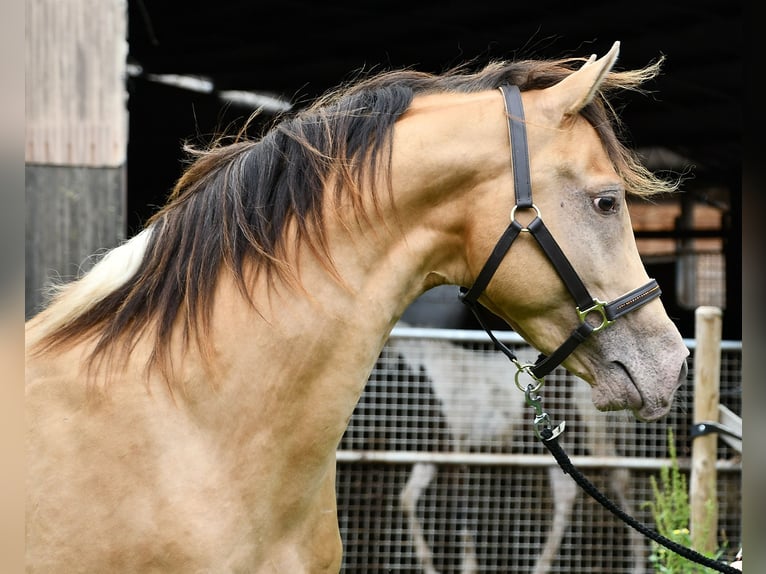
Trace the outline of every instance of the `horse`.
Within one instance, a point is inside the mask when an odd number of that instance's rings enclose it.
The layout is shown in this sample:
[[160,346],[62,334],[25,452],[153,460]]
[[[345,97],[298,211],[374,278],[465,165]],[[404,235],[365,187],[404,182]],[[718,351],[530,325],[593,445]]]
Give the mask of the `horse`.
[[[360,77],[275,120],[258,138],[243,133],[195,150],[166,202],[134,237],[107,252],[84,276],[62,287],[25,327],[27,448],[26,559],[27,572],[338,572],[343,557],[335,494],[336,449],[373,366],[399,316],[416,297],[438,284],[452,284],[471,290],[468,300],[503,319],[539,350],[588,382],[597,409],[625,409],[646,422],[665,416],[686,373],[687,348],[639,259],[625,198],[675,191],[679,183],[653,175],[623,143],[610,94],[636,89],[660,71],[661,60],[637,70],[614,70],[619,42],[602,57],[499,61],[433,73],[396,68]],[[576,281],[596,295],[585,309],[569,292]],[[509,254],[498,261],[498,236],[507,244],[515,236]],[[557,238],[558,255],[550,259],[551,241],[539,239],[544,231]],[[563,257],[571,272],[559,270]]]
[[[491,445],[511,445],[527,407],[524,394],[508,383],[507,358],[501,354],[469,348],[444,340],[420,338],[392,338],[387,345],[402,357],[412,371],[425,373],[438,400],[456,451],[467,452]],[[551,570],[570,520],[578,494],[577,484],[553,462],[548,471],[553,510],[550,525],[544,543],[532,570],[532,574],[548,574]],[[408,480],[400,494],[400,505],[406,517],[418,561],[424,574],[438,574],[417,510],[421,497],[438,474],[439,468],[434,463],[420,462],[414,465]],[[590,402],[585,385],[573,385],[570,391],[572,404],[580,416],[587,450],[592,456],[617,456],[617,448],[607,428],[607,420],[588,407]],[[630,475],[629,469],[615,468],[610,473],[608,484],[621,508],[630,515],[634,513],[628,494]],[[633,574],[645,574],[649,548],[642,535],[627,527],[628,548],[631,558]],[[460,525],[464,549],[460,573],[472,574],[481,571],[473,541],[474,533],[466,525]],[[529,349],[519,349],[517,355],[528,361],[532,360]],[[407,323],[400,321],[399,327],[409,327]],[[404,317],[414,308],[410,307]]]

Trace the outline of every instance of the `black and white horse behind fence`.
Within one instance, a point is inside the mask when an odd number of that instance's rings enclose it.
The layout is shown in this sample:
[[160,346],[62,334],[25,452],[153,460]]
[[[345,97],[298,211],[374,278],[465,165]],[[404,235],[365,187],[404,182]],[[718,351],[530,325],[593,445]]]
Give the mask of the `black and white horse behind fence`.
[[[490,444],[511,444],[515,436],[527,428],[533,412],[525,403],[524,395],[513,383],[513,366],[503,354],[474,349],[446,340],[430,338],[393,338],[389,342],[390,349],[399,354],[411,370],[425,374],[430,381],[456,452],[478,451]],[[553,508],[546,539],[534,566],[533,574],[547,574],[551,569],[571,520],[573,510],[580,494],[574,481],[553,463],[548,472]],[[438,574],[432,550],[429,546],[418,511],[418,505],[429,505],[422,497],[439,472],[439,465],[428,462],[419,462],[414,465],[408,480],[400,495],[401,506],[406,518],[418,561],[425,574]],[[567,389],[567,396],[578,415],[578,423],[582,428],[586,452],[592,456],[608,457],[617,455],[616,445],[607,431],[605,417],[593,409],[588,384],[579,381]],[[459,528],[462,551],[461,574],[472,574],[480,571],[472,528],[481,528],[480,524],[471,526],[464,522],[454,527]],[[633,513],[628,495],[630,473],[628,469],[614,468],[608,473],[608,487],[618,504],[629,513]],[[627,527],[633,574],[645,574],[649,546],[640,534]],[[536,351],[522,347],[516,352],[522,362],[534,362]],[[428,321],[416,315],[419,322],[440,322],[451,327],[456,324],[454,312],[450,323],[448,314]],[[546,381],[546,392],[551,391],[549,386],[561,383]],[[470,504],[470,500],[462,500],[461,505]],[[404,318],[414,316],[411,310]]]

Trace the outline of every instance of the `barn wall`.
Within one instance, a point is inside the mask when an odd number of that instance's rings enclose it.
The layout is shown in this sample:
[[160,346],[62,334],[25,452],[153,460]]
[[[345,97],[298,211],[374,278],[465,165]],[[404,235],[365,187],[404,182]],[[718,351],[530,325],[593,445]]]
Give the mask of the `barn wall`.
[[70,280],[90,267],[92,260],[91,255],[102,248],[112,246],[125,237],[124,168],[104,168],[26,164],[26,239],[25,244],[26,270],[25,274],[26,292],[25,312],[27,317],[32,316],[43,302],[45,288],[51,281]]
[[41,305],[45,288],[50,281],[75,276],[95,250],[116,246],[125,236],[125,171],[128,123],[125,82],[127,46],[127,0],[26,0],[26,140],[25,144],[26,180],[26,316],[30,317]]

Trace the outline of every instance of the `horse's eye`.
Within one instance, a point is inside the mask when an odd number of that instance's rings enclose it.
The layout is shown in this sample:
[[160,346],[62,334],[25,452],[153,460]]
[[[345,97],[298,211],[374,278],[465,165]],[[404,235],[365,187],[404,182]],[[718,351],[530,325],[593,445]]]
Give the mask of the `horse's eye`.
[[618,204],[616,198],[612,196],[601,196],[594,199],[594,204],[597,209],[598,210],[603,213],[613,213],[617,211]]

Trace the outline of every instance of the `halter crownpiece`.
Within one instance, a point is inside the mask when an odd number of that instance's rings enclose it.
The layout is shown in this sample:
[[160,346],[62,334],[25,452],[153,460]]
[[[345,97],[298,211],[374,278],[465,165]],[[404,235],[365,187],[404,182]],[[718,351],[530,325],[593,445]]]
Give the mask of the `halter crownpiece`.
[[[528,389],[519,382],[519,375],[523,372],[529,374],[535,381],[533,392],[542,386],[544,377],[563,362],[574,350],[592,334],[606,328],[621,316],[642,306],[660,295],[662,290],[653,278],[646,284],[608,303],[592,297],[543,221],[540,211],[533,203],[526,131],[521,93],[517,86],[507,85],[499,88],[504,97],[506,114],[508,118],[509,134],[514,178],[515,204],[511,211],[509,225],[499,239],[472,286],[467,289],[461,286],[459,297],[471,310],[479,323],[495,344],[517,367],[516,384],[524,392]],[[478,299],[485,290],[514,241],[523,232],[529,232],[541,247],[574,299],[580,323],[557,349],[548,356],[541,354],[534,364],[521,364],[511,349],[496,338],[483,320]],[[524,227],[516,219],[517,210],[533,210],[536,216]],[[596,323],[591,322],[595,317]]]

